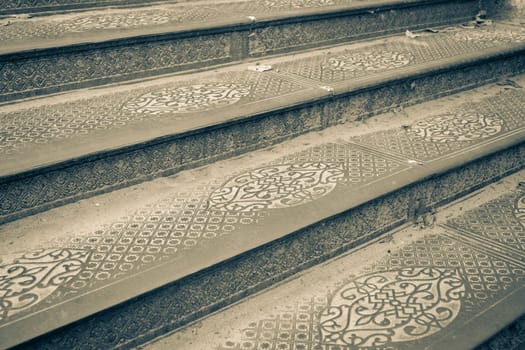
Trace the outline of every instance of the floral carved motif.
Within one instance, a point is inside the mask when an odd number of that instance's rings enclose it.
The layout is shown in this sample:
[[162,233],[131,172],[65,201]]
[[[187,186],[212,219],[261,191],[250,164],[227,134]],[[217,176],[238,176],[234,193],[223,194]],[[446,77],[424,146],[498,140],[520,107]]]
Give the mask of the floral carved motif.
[[461,42],[480,43],[490,43],[498,45],[515,43],[525,41],[525,30],[502,31],[496,30],[482,30],[478,29],[468,30],[462,29],[454,33],[452,37],[457,41]]
[[7,265],[0,265],[0,321],[5,319],[38,303],[50,295],[59,287],[70,280],[81,271],[88,258],[89,251],[77,249],[44,249],[29,253]]
[[432,142],[438,142],[443,143],[457,141],[469,141],[487,138],[495,135],[501,132],[504,124],[503,120],[496,116],[488,116],[473,112],[459,114],[446,114],[422,120],[414,124],[408,131],[410,135]]
[[221,210],[246,212],[262,210],[268,208],[282,208],[295,206],[307,203],[319,198],[331,192],[336,186],[337,182],[343,179],[344,171],[340,166],[332,164],[308,162],[288,165],[273,165],[253,170],[233,178],[228,181],[210,196],[209,203],[212,209]]
[[100,15],[83,16],[71,22],[59,24],[64,30],[74,32],[81,32],[93,29],[109,29],[134,27],[157,24],[157,25],[167,23],[170,19],[169,15],[164,13],[148,13],[144,14],[138,13],[122,13],[124,14]]
[[305,8],[316,7],[331,6],[335,4],[334,0],[293,0],[289,1],[275,0],[263,0],[261,3],[262,6],[272,9],[279,8],[287,7],[296,8]]
[[411,53],[403,53],[391,51],[368,51],[364,52],[353,52],[335,57],[329,58],[325,67],[332,70],[345,71],[374,71],[397,68],[408,65],[413,59]]
[[338,290],[332,299],[330,305],[320,316],[320,325],[322,336],[322,343],[343,346],[371,347],[385,345],[390,343],[410,341],[431,335],[448,326],[457,316],[461,307],[461,301],[465,294],[465,282],[455,269],[427,268],[410,268],[374,273],[360,277]]
[[233,104],[237,102],[242,98],[250,94],[250,86],[233,83],[209,83],[173,88],[166,88],[145,94],[125,104],[123,109],[135,113],[143,113],[157,115],[167,113],[187,113],[208,110]]

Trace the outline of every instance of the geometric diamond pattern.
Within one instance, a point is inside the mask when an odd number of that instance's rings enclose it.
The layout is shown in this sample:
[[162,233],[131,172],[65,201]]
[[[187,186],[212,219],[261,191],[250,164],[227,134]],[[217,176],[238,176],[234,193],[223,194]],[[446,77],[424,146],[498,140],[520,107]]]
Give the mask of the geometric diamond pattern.
[[[357,185],[386,176],[407,166],[379,154],[360,149],[350,144],[327,143],[278,159],[264,167],[232,174],[225,183],[220,177],[206,185],[194,188],[187,192],[172,193],[164,199],[140,209],[94,232],[71,237],[61,242],[50,242],[50,244],[84,252],[86,258],[79,266],[78,273],[59,284],[54,292],[32,307],[32,311],[62,301],[71,294],[76,294],[105,285],[172,257],[183,250],[187,250],[205,241],[215,239],[234,232],[242,226],[256,224],[276,208],[284,208],[295,205],[302,205],[328,194],[330,190],[340,185]],[[322,158],[332,162],[325,165]],[[242,211],[244,203],[249,207]],[[246,183],[247,178],[252,182]]]
[[516,215],[516,202],[525,196],[524,192],[513,193],[497,198],[474,209],[467,212],[460,217],[452,219],[446,224],[451,227],[460,229],[471,232],[484,238],[498,242],[510,247],[525,251],[525,222],[520,222]]
[[[423,34],[412,42],[406,40],[393,40],[378,44],[374,44],[356,49],[324,54],[283,63],[278,65],[279,71],[324,83],[338,82],[354,78],[364,77],[379,72],[427,63],[495,47],[507,46],[513,43],[520,43],[525,41],[525,30],[520,28],[511,29],[496,27],[490,28],[478,28],[472,29],[456,27],[451,27],[434,34]],[[469,38],[476,36],[481,40],[464,40],[465,37]]]
[[84,270],[65,287],[77,290],[92,287],[108,279],[117,279],[134,270],[140,269],[145,265],[161,261],[175,254],[179,251],[190,249],[203,240],[210,240],[234,232],[239,225],[253,224],[265,213],[244,213],[210,210],[208,204],[207,198],[210,188],[205,187],[191,193],[177,193],[173,196],[139,210],[132,215],[122,218],[106,229],[97,231],[90,235],[72,237],[67,245],[92,251]]
[[365,268],[365,272],[379,272],[411,267],[431,267],[460,269],[470,287],[470,296],[479,301],[491,300],[496,297],[498,293],[507,289],[514,283],[525,280],[525,272],[524,268],[491,256],[484,252],[480,252],[447,236],[437,235],[428,235],[391,253],[373,265]]
[[[12,154],[20,152],[29,145],[37,146],[60,141],[67,138],[86,136],[106,130],[122,128],[137,123],[147,121],[155,125],[157,118],[168,117],[174,120],[188,118],[186,113],[177,113],[177,108],[170,109],[163,105],[162,113],[148,113],[147,109],[142,112],[125,107],[138,101],[144,101],[143,97],[160,92],[171,92],[171,100],[167,101],[167,96],[161,96],[165,103],[172,104],[177,101],[181,103],[180,110],[197,111],[201,108],[202,101],[194,98],[190,101],[182,102],[195,83],[203,86],[200,97],[203,101],[217,98],[217,91],[205,87],[232,81],[237,85],[247,88],[238,100],[238,104],[250,103],[304,89],[299,85],[290,81],[286,81],[272,75],[262,74],[251,72],[229,72],[214,76],[208,80],[180,82],[138,89],[122,93],[116,93],[83,100],[43,106],[12,112],[0,113],[0,153]],[[216,105],[211,107],[222,107],[221,101],[215,101]]]
[[227,341],[216,349],[220,350],[255,350],[264,349],[287,350],[301,350],[312,349],[310,344],[315,344],[320,341],[319,318],[320,313],[325,309],[328,304],[326,297],[315,297],[308,300],[302,300],[296,304],[292,305],[286,305],[281,313],[276,315],[272,315],[257,322],[250,323],[247,328],[242,330],[241,339],[239,342]]
[[[349,141],[375,148],[390,154],[399,154],[414,160],[427,161],[441,157],[463,149],[471,145],[477,145],[480,141],[489,140],[520,129],[525,126],[525,93],[520,89],[509,89],[497,95],[484,98],[479,101],[465,103],[457,107],[452,113],[441,116],[432,116],[418,121],[403,128],[391,129],[353,137]],[[490,119],[499,127],[485,126],[491,133],[484,135],[481,122],[476,120],[472,123],[472,116],[490,116]],[[443,121],[439,118],[449,120],[456,119],[457,126],[455,128],[445,129]],[[467,139],[467,124],[472,125],[472,134]]]
[[222,12],[219,7],[205,6],[165,6],[161,9],[151,9],[143,8],[139,10],[108,11],[91,14],[78,14],[74,16],[54,16],[50,18],[36,18],[26,21],[16,21],[7,26],[0,26],[0,40],[5,41],[29,38],[44,38],[48,39],[57,38],[68,34],[93,31],[126,29],[168,24],[179,24],[210,20],[221,16]]
[[161,8],[146,8],[105,11],[99,11],[92,14],[80,14],[65,16],[56,15],[49,19],[45,18],[34,18],[28,21],[12,21],[9,26],[0,26],[0,41],[17,40],[28,38],[42,38],[49,39],[58,38],[67,34],[93,31],[114,30],[132,28],[141,28],[162,25],[180,25],[188,23],[205,22],[236,14],[238,19],[250,15],[255,15],[254,11],[261,13],[278,13],[279,11],[306,8],[331,6],[337,3],[347,3],[351,0],[260,0],[254,1],[223,2],[219,5],[210,3],[204,5],[196,3],[171,6],[165,5]]
[[[220,350],[233,349],[302,349],[306,350],[405,349],[403,342],[408,345],[423,348],[428,335],[448,328],[454,318],[453,311],[458,313],[456,322],[463,322],[483,311],[525,283],[525,263],[515,263],[503,253],[494,254],[490,239],[509,245],[509,249],[520,245],[525,230],[523,224],[516,219],[517,207],[524,209],[525,193],[520,191],[502,196],[449,221],[447,225],[450,229],[438,228],[441,232],[423,235],[418,239],[393,250],[372,264],[364,266],[361,275],[335,283],[335,292],[328,295],[313,294],[311,299],[320,301],[314,308],[320,311],[309,315],[311,322],[303,327],[311,330],[302,336],[307,341],[297,344],[289,333],[280,334],[282,320],[292,320],[284,327],[289,330],[299,316],[307,318],[297,306],[312,310],[304,300],[278,306],[280,310],[279,314],[250,323],[237,337],[228,336],[228,342],[221,341]],[[450,230],[454,227],[480,234],[479,243],[472,245],[462,241],[463,233]],[[432,282],[431,276],[441,276],[442,282]],[[303,277],[305,286],[312,282],[307,277]],[[413,326],[407,322],[414,318]],[[433,312],[431,302],[436,303]],[[410,345],[413,341],[424,342]],[[334,286],[325,286],[333,290]]]
[[393,173],[402,169],[403,165],[396,161],[378,154],[362,150],[354,145],[343,142],[338,143],[328,143],[317,146],[311,147],[303,151],[286,156],[272,162],[271,164],[287,163],[318,162],[337,164],[344,170],[344,177],[338,182],[342,184],[359,184],[370,181],[385,175]]

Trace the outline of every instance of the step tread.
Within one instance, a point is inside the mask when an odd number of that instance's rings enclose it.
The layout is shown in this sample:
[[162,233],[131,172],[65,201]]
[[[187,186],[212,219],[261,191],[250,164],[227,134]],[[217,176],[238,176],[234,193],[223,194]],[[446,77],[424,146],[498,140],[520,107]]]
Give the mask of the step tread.
[[[418,32],[419,37],[412,39],[405,36],[397,36],[300,54],[262,60],[261,65],[271,65],[272,70],[260,73],[249,70],[255,63],[244,63],[211,71],[179,75],[131,84],[83,90],[40,99],[0,106],[0,153],[4,159],[0,165],[0,179],[7,181],[10,177],[56,165],[65,166],[70,162],[90,156],[99,156],[149,142],[159,142],[169,137],[174,138],[191,133],[202,132],[214,127],[249,119],[254,116],[329,98],[333,95],[343,94],[463,63],[479,60],[523,47],[525,40],[525,27],[495,24],[481,28],[449,27],[438,33]],[[312,129],[321,127],[319,119],[311,125]]]
[[[0,226],[0,253],[2,257],[0,295],[6,306],[0,320],[0,347],[10,346],[69,323],[163,285],[220,263],[320,221],[415,183],[522,142],[525,137],[525,91],[517,86],[525,86],[525,75],[505,85],[493,85],[389,113],[365,123],[352,123],[305,135],[268,150],[250,153],[241,157],[75,203]],[[36,277],[32,285],[18,284],[18,274]],[[514,259],[523,264],[523,256]]]
[[249,17],[253,16],[258,24],[266,21],[312,15],[349,10],[357,10],[395,7],[415,3],[423,3],[429,0],[321,0],[233,1],[229,0],[217,1],[206,1],[185,2],[176,4],[159,4],[134,8],[95,10],[77,13],[59,14],[29,18],[20,17],[0,19],[0,40],[2,44],[0,54],[14,53],[22,51],[101,42],[112,40],[200,30],[210,30],[226,26],[253,25],[255,21]]
[[[146,350],[179,349],[191,350],[222,349],[354,349],[356,345],[369,349],[474,349],[525,313],[525,286],[523,282],[525,275],[525,188],[517,189],[519,182],[525,181],[525,170],[494,184],[487,187],[470,197],[439,211],[434,225],[421,228],[407,227],[396,231],[360,249],[312,268],[285,282],[206,318],[197,323],[158,339],[140,348]],[[525,343],[523,333],[513,334],[514,339],[494,339],[497,349],[517,349]]]

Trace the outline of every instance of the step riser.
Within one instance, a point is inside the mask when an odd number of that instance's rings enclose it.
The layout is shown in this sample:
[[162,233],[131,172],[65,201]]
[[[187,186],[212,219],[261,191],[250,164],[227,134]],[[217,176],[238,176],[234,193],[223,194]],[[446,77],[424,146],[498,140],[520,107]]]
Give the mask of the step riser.
[[478,1],[446,2],[423,3],[387,6],[373,13],[357,10],[296,18],[292,20],[273,20],[206,30],[200,30],[139,38],[118,40],[95,44],[89,44],[9,54],[0,57],[0,102],[4,102],[29,97],[159,75],[278,53],[282,53],[396,33],[406,30],[461,23],[471,19],[479,10]]
[[518,350],[524,346],[525,342],[525,315],[520,317],[520,318],[509,325],[495,335],[489,339],[483,344],[475,348],[475,350],[508,349]]
[[487,11],[488,15],[492,18],[500,19],[504,19],[523,18],[525,15],[525,3],[520,0],[481,0],[481,6]]
[[39,348],[129,348],[184,325],[260,290],[300,271],[344,252],[408,221],[416,203],[420,213],[447,203],[525,167],[525,142],[501,151],[491,154],[449,171],[405,187],[292,234],[280,240],[241,255],[209,270],[201,272],[109,310],[25,344],[20,347],[30,349]]
[[410,105],[434,98],[454,93],[493,81],[499,77],[525,72],[525,49],[483,61],[440,70],[409,78],[399,78],[369,89],[361,89],[349,94],[324,99],[316,102],[277,112],[260,115],[244,121],[234,122],[215,128],[204,129],[198,133],[181,135],[94,156],[77,159],[54,166],[0,179],[0,201],[3,205],[0,214],[0,224],[84,198],[107,192],[158,177],[172,174],[182,170],[206,164],[274,144],[307,132],[318,130],[344,122],[366,118],[389,110],[397,105]]

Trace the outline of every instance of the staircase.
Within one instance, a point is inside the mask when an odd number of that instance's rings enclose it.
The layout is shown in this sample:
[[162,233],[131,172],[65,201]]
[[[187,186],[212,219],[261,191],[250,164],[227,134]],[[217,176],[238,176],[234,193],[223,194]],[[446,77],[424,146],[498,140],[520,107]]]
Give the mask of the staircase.
[[[523,287],[523,221],[519,199],[503,233],[499,219],[488,215],[496,228],[483,236],[475,229],[491,223],[482,219],[466,228],[439,219],[444,206],[510,175],[515,197],[519,198],[525,160],[525,33],[519,2],[422,0],[394,1],[338,0],[216,1],[92,1],[86,0],[0,1],[0,348],[41,349],[99,349],[136,347],[241,301],[258,304],[258,292],[267,291],[284,300],[297,273],[331,275],[336,267],[323,262],[341,256],[359,274],[397,271],[394,263],[370,265],[373,258],[359,250],[370,242],[424,233],[392,232],[404,226],[432,227],[439,246],[471,244],[476,254],[495,254],[494,263],[511,270],[508,284],[503,273],[478,273],[480,279],[500,278],[506,287],[490,293],[491,309],[499,323],[493,326],[479,310],[486,306],[477,295],[465,262],[449,258],[400,264],[423,276],[428,266],[461,284],[461,300],[454,303],[454,316],[436,331],[409,337],[397,334],[387,341],[352,343],[327,331],[303,344],[303,349],[424,349],[454,338],[457,349],[492,345],[504,336],[519,340],[520,318],[524,311],[519,302]],[[214,344],[192,340],[193,347],[243,349],[244,337]],[[456,332],[481,319],[484,326],[476,336]],[[311,311],[311,330],[320,327],[323,313]],[[190,349],[189,343],[175,345],[169,340],[170,348]],[[225,319],[222,311],[207,320]],[[443,315],[438,302],[433,317]],[[341,282],[331,279],[325,286],[337,286]],[[422,243],[430,250],[436,244]]]

